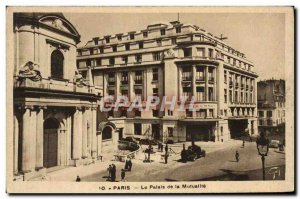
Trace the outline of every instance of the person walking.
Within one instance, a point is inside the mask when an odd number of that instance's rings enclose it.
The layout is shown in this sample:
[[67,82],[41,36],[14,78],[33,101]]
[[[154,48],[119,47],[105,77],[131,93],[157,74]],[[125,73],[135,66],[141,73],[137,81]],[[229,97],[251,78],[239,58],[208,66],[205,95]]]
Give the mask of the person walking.
[[126,158],[125,165],[124,169],[127,170],[129,169],[128,160]]
[[244,149],[245,145],[245,138],[243,138],[243,142],[242,146]]
[[238,151],[237,150],[235,154],[236,162],[239,162],[239,158],[240,156]]
[[111,180],[113,183],[116,179],[116,167],[113,163],[112,165],[111,174]]
[[77,174],[76,181],[76,182],[80,182],[81,180],[79,176]]
[[108,175],[108,179],[110,182],[111,178],[112,165],[109,165],[108,169],[107,167]]
[[165,157],[165,164],[169,163],[168,162],[169,153],[170,152],[166,151],[165,155],[164,159]]
[[131,171],[132,167],[132,162],[130,158],[128,161],[128,171]]
[[125,170],[123,168],[121,171],[121,181],[125,181]]
[[168,152],[168,144],[166,144],[165,148],[165,152]]

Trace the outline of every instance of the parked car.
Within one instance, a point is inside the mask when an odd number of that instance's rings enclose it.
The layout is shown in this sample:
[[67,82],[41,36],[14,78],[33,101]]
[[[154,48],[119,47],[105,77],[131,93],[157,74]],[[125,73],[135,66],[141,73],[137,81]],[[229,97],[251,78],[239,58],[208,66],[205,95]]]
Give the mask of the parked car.
[[136,144],[138,144],[137,138],[136,140],[134,137],[125,137],[127,138],[123,138],[122,141],[132,142]]
[[278,140],[271,140],[269,144],[269,148],[278,148],[280,144],[280,141]]
[[145,145],[151,145],[149,144],[154,145],[156,145],[160,142],[157,140],[151,139],[153,140],[147,139],[141,139],[140,142],[140,144]]
[[186,153],[187,157],[186,159],[189,161],[196,161],[194,160],[198,159],[202,157],[205,157],[206,153],[204,149],[203,151],[200,146],[194,145],[190,146],[189,146]]

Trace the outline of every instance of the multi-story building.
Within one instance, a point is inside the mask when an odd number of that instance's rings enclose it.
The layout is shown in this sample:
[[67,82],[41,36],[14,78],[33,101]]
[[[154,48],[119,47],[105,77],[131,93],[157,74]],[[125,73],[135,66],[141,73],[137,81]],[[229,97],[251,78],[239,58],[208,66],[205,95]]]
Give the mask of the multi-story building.
[[101,111],[101,118],[105,121],[99,131],[103,131],[102,142],[109,144],[114,139],[131,136],[138,138],[153,138],[165,141],[171,140],[175,142],[192,140],[201,141],[224,141],[241,136],[246,132],[257,135],[256,84],[257,75],[254,71],[254,64],[248,60],[244,54],[224,43],[223,38],[219,38],[194,25],[174,21],[169,23],[159,23],[151,24],[142,30],[92,38],[85,46],[78,48],[77,53],[77,66],[83,75],[91,68],[94,84],[103,88],[104,96],[111,96],[115,98],[105,105],[114,107],[116,96],[125,96],[129,98],[129,105],[136,96],[141,96],[144,106],[148,96],[168,97],[169,101],[174,95],[178,103],[183,95],[188,98],[187,102],[194,97],[193,111],[189,109],[190,102],[184,107],[184,111],[172,110],[167,107],[162,110],[155,107],[148,111],[135,109],[128,111],[128,106],[124,106],[117,111],[112,110],[107,112]]
[[260,81],[257,83],[258,93],[258,118],[259,116],[258,129],[260,131],[266,131],[271,133],[276,132],[285,133],[285,81],[281,80],[269,79],[271,80]]
[[98,150],[96,130],[97,122],[96,113],[102,90],[94,86],[92,81],[88,81],[82,78],[77,71],[76,64],[76,51],[77,45],[80,40],[80,35],[72,24],[61,13],[14,13],[13,40],[13,51],[14,83],[13,98],[14,108],[13,112],[14,116],[13,149],[13,169],[16,179],[29,179],[41,175],[50,168],[58,166],[62,167],[79,165],[91,162],[101,152]]

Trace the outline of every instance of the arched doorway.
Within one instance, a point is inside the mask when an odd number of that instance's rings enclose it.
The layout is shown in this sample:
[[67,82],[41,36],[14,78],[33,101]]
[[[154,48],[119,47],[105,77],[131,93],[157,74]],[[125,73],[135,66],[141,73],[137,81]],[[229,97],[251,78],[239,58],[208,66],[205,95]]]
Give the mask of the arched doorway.
[[55,166],[57,166],[58,160],[58,131],[60,127],[59,122],[57,119],[53,118],[50,118],[44,121],[44,140],[43,161],[44,167],[49,168]]
[[51,77],[57,79],[63,79],[63,73],[64,67],[63,69],[64,63],[64,58],[63,54],[58,50],[56,50],[52,52],[51,57]]

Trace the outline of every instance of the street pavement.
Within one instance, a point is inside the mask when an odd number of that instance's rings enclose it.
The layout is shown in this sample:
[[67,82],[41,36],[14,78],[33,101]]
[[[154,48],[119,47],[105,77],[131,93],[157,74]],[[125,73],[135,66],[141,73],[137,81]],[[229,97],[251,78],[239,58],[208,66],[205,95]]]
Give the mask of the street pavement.
[[[207,154],[205,158],[201,158],[193,162],[189,162],[185,163],[179,162],[180,158],[180,152],[182,148],[182,143],[180,144],[168,145],[176,153],[171,153],[167,164],[164,163],[164,159],[160,158],[163,152],[157,152],[157,147],[153,146],[156,153],[151,155],[152,163],[144,163],[145,154],[141,152],[136,158],[132,160],[133,165],[131,172],[126,172],[125,180],[130,182],[155,181],[172,181],[217,180],[261,180],[262,178],[261,172],[262,165],[260,156],[258,155],[255,142],[246,142],[245,147],[242,147],[242,142],[238,140],[232,140],[225,143],[215,143],[209,142],[196,144],[206,150]],[[111,164],[115,164],[117,169],[116,176],[116,180],[120,182],[121,169],[125,167],[125,162],[112,161],[112,156],[105,157],[103,162],[99,161],[91,165],[76,167],[72,167],[49,173],[47,179],[53,181],[75,181],[77,175],[79,175],[82,181],[96,182],[107,181],[108,172],[107,171],[107,167]],[[285,154],[278,152],[271,148],[267,157],[266,158],[266,167],[267,179],[272,179],[273,175],[269,174],[268,172],[271,167],[278,166],[281,171],[280,177],[276,176],[276,179],[284,179]],[[240,161],[236,163],[235,156],[236,149],[240,154]],[[186,147],[191,144],[190,143],[186,143]],[[143,146],[143,150],[147,147]]]

